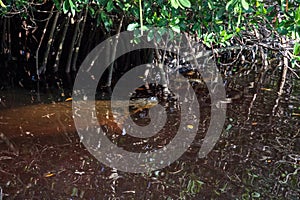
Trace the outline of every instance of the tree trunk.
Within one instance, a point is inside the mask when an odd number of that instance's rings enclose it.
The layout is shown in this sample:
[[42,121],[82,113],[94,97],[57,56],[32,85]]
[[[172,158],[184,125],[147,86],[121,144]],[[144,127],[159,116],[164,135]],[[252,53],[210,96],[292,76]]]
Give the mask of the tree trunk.
[[[86,21],[87,20],[88,8],[89,4],[87,4],[85,11],[85,13],[82,24],[78,39],[77,44],[75,48],[74,54],[72,60],[72,71],[76,71],[77,69],[77,65],[76,67],[78,55],[81,44],[82,37],[84,32]],[[79,22],[78,23],[79,25]]]
[[0,54],[5,54],[4,47],[5,49],[5,36],[6,32],[5,34],[6,30],[6,19],[5,17],[1,17],[0,22],[0,29],[1,27],[0,33],[1,37],[0,46]]
[[[158,59],[158,69],[161,76],[161,82],[163,89],[163,94],[164,98],[168,98],[166,97],[171,93],[168,88],[168,83],[166,74],[164,68],[164,57],[165,57],[163,54],[163,61],[160,61],[160,59]],[[156,47],[155,51],[157,58],[160,58],[159,52],[157,48]]]
[[69,25],[70,20],[70,16],[68,15],[65,20],[66,21],[65,24],[63,32],[61,36],[61,40],[59,46],[58,51],[56,55],[55,62],[53,68],[54,68],[54,72],[57,72],[58,71],[58,67],[60,63],[60,60],[61,56],[64,43],[65,38]]
[[38,69],[38,74],[41,74],[45,72],[46,70],[47,63],[48,57],[48,53],[49,55],[51,45],[53,40],[53,36],[57,23],[60,12],[58,10],[55,15],[55,17],[49,34],[49,38],[46,48],[42,64],[39,70]]
[[37,81],[37,100],[40,101],[40,90],[39,92],[40,87],[39,83],[40,83],[39,64],[39,50],[43,41],[45,34],[49,24],[49,22],[53,14],[53,12],[55,5],[53,5],[51,9],[50,13],[45,25],[40,41],[38,45],[38,47],[36,51],[36,65]]
[[82,10],[78,16],[76,23],[75,28],[73,32],[73,36],[71,41],[71,45],[69,49],[67,60],[66,66],[65,67],[65,71],[66,73],[70,73],[71,63],[74,50],[74,45],[75,47],[76,40],[78,36],[80,22],[82,14],[83,11]]
[[10,24],[11,20],[12,19],[8,18],[7,23],[7,35],[8,39],[7,37],[8,43],[8,47],[7,52],[6,52],[8,57],[8,61],[10,61],[12,58],[11,49],[12,51],[11,46],[11,26],[10,28],[11,22]]
[[119,35],[122,27],[124,16],[123,14],[122,17],[120,21],[119,28],[118,26],[116,41],[112,41],[113,43],[113,51],[111,56],[113,61],[109,67],[109,73],[107,82],[107,86],[110,87],[111,87],[112,80],[112,76],[114,65],[115,55],[116,57],[116,51],[119,39]]

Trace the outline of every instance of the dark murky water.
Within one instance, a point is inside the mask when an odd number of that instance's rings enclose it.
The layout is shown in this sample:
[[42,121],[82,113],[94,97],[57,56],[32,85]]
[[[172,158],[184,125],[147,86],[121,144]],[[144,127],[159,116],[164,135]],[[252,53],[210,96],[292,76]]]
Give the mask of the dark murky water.
[[[226,81],[227,96],[233,100],[228,105],[226,122],[221,136],[213,150],[204,158],[198,158],[198,153],[209,122],[210,108],[205,92],[197,91],[200,97],[201,109],[201,116],[198,134],[192,146],[183,154],[181,158],[162,170],[141,174],[135,174],[116,171],[97,161],[85,148],[80,142],[75,130],[71,115],[71,102],[66,102],[51,104],[30,104],[35,99],[24,91],[17,91],[1,92],[0,129],[1,136],[0,143],[0,183],[5,199],[159,199],[299,199],[300,189],[299,171],[300,163],[300,81],[294,78],[289,77],[283,89],[283,94],[279,96],[280,77],[276,75],[261,76],[261,74],[250,73],[238,75]],[[130,150],[126,144],[139,141],[122,136],[110,117],[100,114],[108,105],[108,101],[99,101],[99,121],[105,121],[106,127],[111,132],[109,136],[111,140]],[[154,148],[163,146],[174,137],[176,126],[166,125],[162,131],[149,144],[154,145]],[[170,124],[179,120],[176,114],[170,114]],[[147,116],[147,112],[134,113],[132,117]],[[150,119],[146,117],[139,123],[146,123]],[[148,143],[140,144],[141,150]]]

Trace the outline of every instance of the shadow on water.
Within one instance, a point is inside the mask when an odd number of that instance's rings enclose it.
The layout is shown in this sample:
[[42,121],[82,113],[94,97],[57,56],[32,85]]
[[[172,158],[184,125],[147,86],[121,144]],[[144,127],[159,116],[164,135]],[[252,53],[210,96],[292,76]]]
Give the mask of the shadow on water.
[[[72,118],[71,102],[66,102],[29,105],[33,98],[22,91],[1,92],[0,127],[0,185],[3,191],[3,195],[8,199],[86,199],[231,199],[295,199],[299,198],[300,188],[299,172],[300,166],[300,88],[299,80],[288,79],[282,95],[278,95],[280,79],[278,75],[269,75],[265,78],[259,78],[262,76],[253,72],[226,80],[226,89],[228,97],[231,101],[228,105],[226,122],[221,137],[212,151],[204,158],[197,157],[203,139],[210,120],[210,109],[208,95],[201,91],[197,91],[199,97],[201,116],[198,133],[194,142],[181,158],[167,167],[157,171],[141,174],[134,174],[117,171],[103,165],[92,156],[79,141]],[[167,123],[161,131],[146,142],[140,139],[121,134],[122,130],[115,125],[112,115],[106,112],[109,106],[109,101],[98,101],[98,119],[103,128],[109,131],[108,137],[117,144],[127,150],[140,150],[160,148],[171,140],[176,132],[176,127],[172,125],[179,120],[178,115],[170,109]],[[148,124],[147,110],[131,113],[133,118],[143,118],[137,121],[143,125]]]

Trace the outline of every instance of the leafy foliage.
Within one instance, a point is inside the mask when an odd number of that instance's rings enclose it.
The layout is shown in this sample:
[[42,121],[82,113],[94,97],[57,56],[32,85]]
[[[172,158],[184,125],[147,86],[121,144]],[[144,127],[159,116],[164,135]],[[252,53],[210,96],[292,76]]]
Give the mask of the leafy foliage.
[[[70,13],[73,17],[89,4],[89,15],[96,20],[98,26],[102,25],[109,32],[121,14],[126,17],[126,26],[130,31],[139,28],[141,24],[139,10],[143,10],[142,22],[146,29],[150,26],[171,28],[175,32],[185,32],[197,36],[206,46],[211,47],[215,45],[226,47],[232,44],[234,39],[242,37],[245,32],[252,32],[258,28],[264,28],[266,32],[270,32],[273,36],[280,35],[299,42],[300,34],[300,11],[299,0],[291,0],[287,1],[283,0],[272,1],[262,0],[204,0],[200,1],[196,0],[156,0],[142,1],[142,6],[140,9],[138,0],[96,0],[92,1],[84,0],[53,0],[58,10],[61,10],[64,14]],[[5,3],[1,2],[0,13],[5,16],[14,13],[22,14],[24,16],[24,12],[34,8],[34,6],[40,3],[47,2],[42,0],[34,2],[25,0],[17,1],[7,0]],[[297,52],[297,45],[293,52]]]

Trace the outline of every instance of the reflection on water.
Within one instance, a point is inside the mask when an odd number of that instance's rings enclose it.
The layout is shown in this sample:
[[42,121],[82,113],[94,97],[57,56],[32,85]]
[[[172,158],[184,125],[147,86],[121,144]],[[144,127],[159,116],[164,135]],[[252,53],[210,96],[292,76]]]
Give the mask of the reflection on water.
[[[228,105],[227,118],[222,135],[213,150],[206,158],[200,159],[196,157],[209,122],[210,107],[207,92],[203,91],[197,91],[201,105],[201,116],[198,134],[194,142],[187,152],[177,161],[161,170],[144,174],[133,174],[117,171],[107,167],[95,160],[81,144],[75,133],[70,102],[21,106],[28,96],[21,94],[16,95],[6,92],[1,92],[0,129],[1,134],[0,145],[0,182],[4,195],[10,198],[30,199],[43,197],[47,199],[59,198],[106,199],[112,198],[125,199],[229,199],[236,198],[253,199],[257,198],[268,199],[299,199],[300,187],[299,173],[300,165],[300,88],[299,80],[289,78],[284,88],[284,93],[279,96],[278,91],[281,78],[273,74],[263,78],[260,74],[250,73],[245,75],[226,80],[227,94],[231,101]],[[169,116],[167,124],[160,133],[147,140],[135,138],[121,134],[123,130],[115,129],[116,125],[111,115],[107,115],[108,101],[99,101],[98,110],[98,119],[108,131],[108,137],[117,144],[128,150],[146,151],[150,149],[161,148],[173,138],[179,118],[172,106],[168,107]],[[132,113],[132,118],[143,118],[136,121],[141,125],[149,123],[146,110]]]

